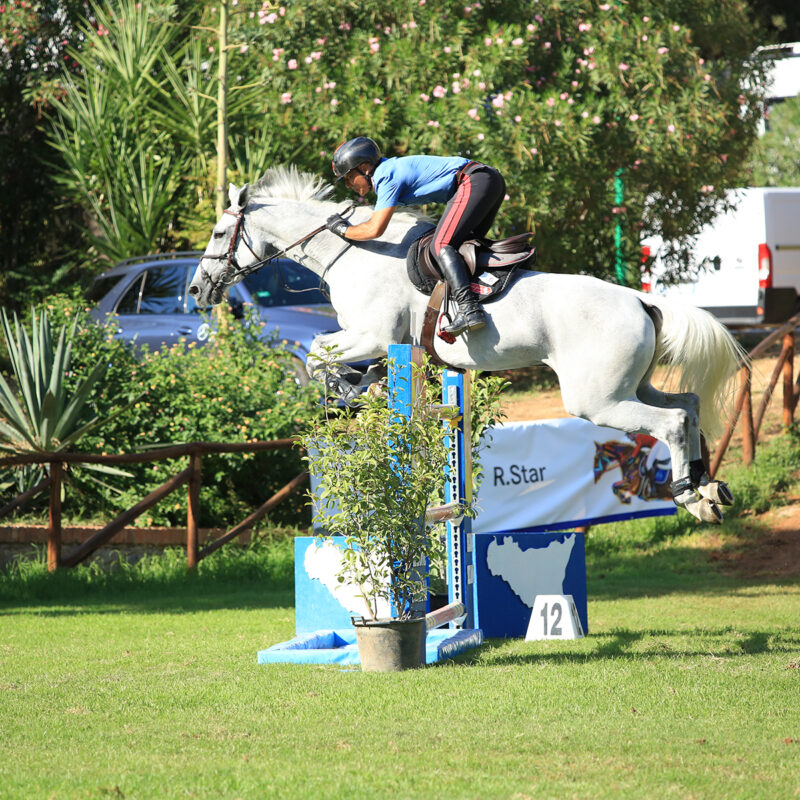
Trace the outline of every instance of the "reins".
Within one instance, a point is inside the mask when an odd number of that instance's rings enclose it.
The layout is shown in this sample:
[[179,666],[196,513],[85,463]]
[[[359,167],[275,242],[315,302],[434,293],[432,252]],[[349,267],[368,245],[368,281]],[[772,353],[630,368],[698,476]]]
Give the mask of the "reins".
[[[224,213],[236,217],[236,223],[227,252],[223,254],[213,255],[205,255],[200,259],[227,260],[226,270],[218,281],[213,281],[208,274],[204,271],[205,276],[215,289],[221,284],[225,286],[230,285],[235,278],[244,277],[251,274],[266,265],[281,258],[294,248],[305,243],[326,229],[326,224],[322,225],[281,250],[265,258],[260,258],[244,237],[244,209],[237,211],[226,209]],[[240,239],[257,261],[246,267],[239,267],[235,254]],[[325,277],[332,266],[351,245],[347,243],[346,247],[342,249],[324,269],[320,279],[320,290],[327,296],[323,288]],[[282,288],[291,293],[300,293],[317,290],[311,288],[301,289],[293,289],[286,283],[278,261],[277,268]],[[345,210],[344,214],[349,215],[356,209],[354,204]]]

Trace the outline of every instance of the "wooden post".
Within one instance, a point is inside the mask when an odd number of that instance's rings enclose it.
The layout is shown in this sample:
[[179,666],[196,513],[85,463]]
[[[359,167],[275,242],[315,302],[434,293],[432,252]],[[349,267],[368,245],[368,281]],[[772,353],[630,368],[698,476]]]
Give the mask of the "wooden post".
[[61,564],[62,527],[61,522],[61,491],[63,466],[61,462],[50,462],[50,493],[48,539],[48,568],[51,572],[56,570]]
[[793,362],[794,358],[794,331],[790,331],[785,334],[783,340],[783,347],[787,352],[787,356],[783,366],[783,427],[789,427],[793,424],[794,410],[795,405],[794,400]]
[[187,536],[187,565],[188,569],[194,569],[198,562],[198,543],[199,518],[200,512],[199,501],[201,482],[201,461],[202,457],[199,452],[193,452],[190,456],[190,466],[191,474],[188,484]]
[[744,395],[742,410],[742,441],[743,461],[745,465],[751,464],[753,460],[755,452],[755,437],[752,408],[752,399],[751,395],[752,383],[752,375],[750,367],[744,367],[741,373]]

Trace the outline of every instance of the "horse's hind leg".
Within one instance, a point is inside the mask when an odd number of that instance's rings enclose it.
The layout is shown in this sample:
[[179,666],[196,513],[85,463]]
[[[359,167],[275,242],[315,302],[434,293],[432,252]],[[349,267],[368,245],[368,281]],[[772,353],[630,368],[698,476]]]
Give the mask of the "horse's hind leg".
[[688,450],[689,466],[688,475],[692,488],[711,501],[723,505],[733,505],[733,497],[728,485],[723,482],[711,480],[702,459],[699,418],[699,397],[693,393],[668,393],[658,390],[647,381],[643,381],[637,389],[637,395],[641,401],[649,405],[667,409],[681,409],[686,412],[688,419]]
[[646,404],[636,399],[629,399],[590,409],[584,409],[580,415],[596,424],[620,429],[631,434],[645,432],[666,443],[669,448],[674,474],[688,476],[672,483],[675,504],[684,508],[701,521],[717,523],[722,522],[722,514],[716,502],[704,497],[698,497],[689,477],[689,455],[690,423],[689,414],[684,408],[665,408]]

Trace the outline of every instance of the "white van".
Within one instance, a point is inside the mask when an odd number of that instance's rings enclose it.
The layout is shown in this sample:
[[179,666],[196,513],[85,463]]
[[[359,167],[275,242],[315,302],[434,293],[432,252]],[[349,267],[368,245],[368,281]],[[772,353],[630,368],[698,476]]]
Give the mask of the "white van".
[[659,257],[661,241],[655,237],[642,242],[642,290],[680,297],[710,312],[727,325],[741,325],[780,322],[791,316],[797,309],[800,290],[800,188],[763,188],[735,189],[727,198],[737,205],[735,210],[721,215],[701,231],[694,250],[694,262],[700,264],[706,259],[706,265],[695,280],[669,286],[661,281],[665,268]]

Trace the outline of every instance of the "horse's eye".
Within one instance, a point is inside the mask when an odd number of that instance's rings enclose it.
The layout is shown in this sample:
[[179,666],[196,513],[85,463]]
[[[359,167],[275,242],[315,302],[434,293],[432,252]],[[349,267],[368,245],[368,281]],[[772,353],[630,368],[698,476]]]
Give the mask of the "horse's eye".
[[216,239],[220,239],[224,237],[224,232],[214,232],[213,234],[213,238]]

